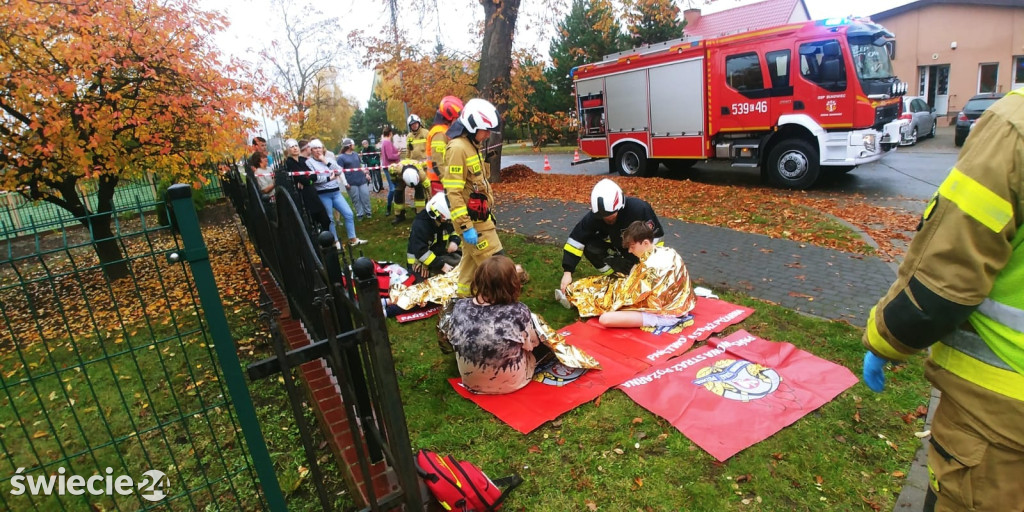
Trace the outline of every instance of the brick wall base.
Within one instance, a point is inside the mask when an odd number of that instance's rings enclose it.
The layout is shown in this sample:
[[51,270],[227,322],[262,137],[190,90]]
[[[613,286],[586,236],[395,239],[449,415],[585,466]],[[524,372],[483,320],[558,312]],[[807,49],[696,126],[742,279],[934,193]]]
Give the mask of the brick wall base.
[[[363,476],[359,466],[351,428],[347,419],[340,389],[336,378],[323,358],[300,365],[301,379],[310,398],[321,429],[336,459],[350,490],[359,507],[369,506],[369,498]],[[281,312],[279,322],[288,350],[295,349],[311,343],[309,335],[300,320],[291,316],[287,300],[280,288],[267,269],[257,266],[256,271],[275,308]],[[375,496],[382,497],[399,489],[397,478],[385,460],[370,466],[371,480]]]

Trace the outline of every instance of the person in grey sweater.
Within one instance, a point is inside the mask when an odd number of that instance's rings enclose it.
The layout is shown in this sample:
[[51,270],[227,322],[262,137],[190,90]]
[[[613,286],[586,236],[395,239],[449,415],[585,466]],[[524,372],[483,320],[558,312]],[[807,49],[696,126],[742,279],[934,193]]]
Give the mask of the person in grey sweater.
[[370,218],[372,214],[369,192],[369,182],[359,154],[354,152],[354,141],[350,138],[345,138],[342,142],[341,152],[336,159],[337,163],[343,170],[345,179],[349,185],[348,194],[355,210],[356,219],[361,220],[365,217]]

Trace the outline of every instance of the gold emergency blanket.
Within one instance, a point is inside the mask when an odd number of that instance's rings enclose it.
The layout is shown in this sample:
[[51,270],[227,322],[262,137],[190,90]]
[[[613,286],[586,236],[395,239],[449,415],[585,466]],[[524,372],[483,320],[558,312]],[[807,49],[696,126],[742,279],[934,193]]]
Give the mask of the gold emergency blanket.
[[684,262],[678,253],[669,247],[656,247],[649,252],[633,267],[628,275],[595,276],[580,279],[567,286],[567,299],[577,307],[581,317],[598,316],[606,312],[622,310],[647,312],[671,316],[683,316],[695,307],[696,301]]
[[[558,361],[567,367],[589,369],[600,369],[600,363],[594,358],[582,350],[566,342],[564,337],[550,327],[541,316],[531,312],[532,322],[541,343],[550,348]],[[451,301],[443,307],[438,324],[438,331],[439,343],[442,348],[442,352],[448,353],[452,352],[448,337],[452,322],[451,313],[454,307],[455,302]]]
[[456,297],[458,281],[462,266],[461,262],[457,266],[447,273],[435,275],[419,283],[409,286],[394,284],[389,289],[389,297],[392,303],[403,309],[407,310],[430,303],[442,305]]
[[543,318],[535,313],[531,313],[535,329],[541,342],[551,349],[557,359],[565,366],[574,368],[601,369],[599,362],[594,358],[582,350],[566,342],[564,337],[549,326]]

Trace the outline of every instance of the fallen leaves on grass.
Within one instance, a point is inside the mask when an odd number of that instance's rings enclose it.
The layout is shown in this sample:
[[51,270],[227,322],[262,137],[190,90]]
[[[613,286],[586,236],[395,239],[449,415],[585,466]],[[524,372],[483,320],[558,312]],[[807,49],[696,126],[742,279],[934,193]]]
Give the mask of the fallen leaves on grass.
[[917,407],[914,411],[909,412],[901,416],[905,423],[910,424],[917,420],[919,418],[927,415],[928,409],[922,405]]
[[[79,344],[93,340],[98,343],[121,344],[127,341],[137,344],[136,336],[149,343],[155,326],[172,326],[179,330],[187,330],[196,326],[199,312],[198,299],[191,274],[183,263],[168,263],[165,254],[178,248],[169,229],[150,231],[140,230],[119,239],[131,270],[131,277],[109,281],[103,273],[94,249],[87,243],[72,244],[60,251],[31,252],[7,261],[0,276],[3,286],[0,301],[6,304],[5,313],[16,344],[24,348],[43,340],[54,342],[46,350],[53,351],[73,339]],[[202,230],[224,306],[230,312],[243,303],[255,304],[258,298],[258,285],[243,254],[256,254],[252,247],[243,242],[233,221],[203,223]],[[12,351],[13,345],[0,346],[0,352]],[[69,229],[69,237],[82,236]]]
[[873,510],[878,511],[882,509],[881,505],[878,504],[878,503],[863,496],[860,496],[861,500],[866,504]]
[[[647,200],[661,216],[797,241],[857,254],[869,254],[875,251],[864,243],[855,233],[830,217],[837,217],[867,233],[878,245],[877,253],[888,261],[903,252],[892,241],[909,241],[907,232],[914,231],[918,217],[892,209],[868,204],[860,195],[844,195],[827,198],[815,197],[803,191],[791,191],[765,187],[743,187],[697,183],[689,180],[675,180],[659,178],[617,180],[625,193]],[[540,174],[521,163],[501,169],[502,182],[492,186],[501,197],[522,198],[537,198],[588,203],[591,189],[602,176]]]

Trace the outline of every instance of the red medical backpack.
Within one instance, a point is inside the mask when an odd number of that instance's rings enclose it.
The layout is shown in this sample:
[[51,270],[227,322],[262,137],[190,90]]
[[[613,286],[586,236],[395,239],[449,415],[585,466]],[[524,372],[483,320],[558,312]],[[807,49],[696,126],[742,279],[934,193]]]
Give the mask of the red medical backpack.
[[[493,481],[472,463],[465,461],[457,461],[451,456],[443,457],[429,450],[420,450],[417,454],[415,460],[417,471],[424,480],[429,490],[445,510],[460,512],[492,512],[497,511],[508,494],[523,482],[517,474]],[[499,486],[508,486],[503,492]]]

